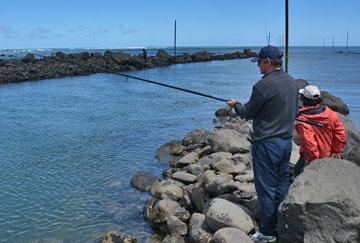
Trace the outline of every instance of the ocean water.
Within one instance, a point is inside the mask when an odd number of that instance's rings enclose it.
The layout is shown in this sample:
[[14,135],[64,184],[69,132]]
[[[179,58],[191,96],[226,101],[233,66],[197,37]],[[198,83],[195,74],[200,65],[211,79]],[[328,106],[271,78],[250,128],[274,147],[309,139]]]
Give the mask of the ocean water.
[[[148,194],[137,191],[130,186],[130,178],[136,171],[143,170],[150,171],[159,176],[166,165],[154,159],[156,148],[170,140],[183,138],[186,133],[196,128],[212,129],[215,110],[225,105],[221,102],[109,74],[97,74],[87,76],[0,85],[0,125],[2,167],[0,171],[0,242],[92,242],[109,230],[117,230],[136,235],[141,243],[151,235],[151,229],[141,216],[144,202],[150,198]],[[195,90],[226,99],[233,97],[244,103],[250,95],[252,86],[261,76],[256,65],[246,59],[172,65],[167,67],[132,72],[129,74]],[[350,108],[350,117],[359,128],[360,122],[360,75],[357,69],[360,62],[360,54],[338,54],[329,49],[310,47],[299,47],[290,49],[289,73],[296,78],[303,78],[343,99]],[[225,52],[236,48],[220,48]],[[353,52],[360,52],[360,48],[353,48]],[[219,48],[210,51],[219,52]]]

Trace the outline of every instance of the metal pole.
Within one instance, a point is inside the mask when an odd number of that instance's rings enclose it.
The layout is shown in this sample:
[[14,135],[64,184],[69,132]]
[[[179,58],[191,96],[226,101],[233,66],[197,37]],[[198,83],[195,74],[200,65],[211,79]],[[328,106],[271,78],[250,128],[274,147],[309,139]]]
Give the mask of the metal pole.
[[346,48],[346,52],[348,52],[348,47],[349,35],[349,31],[347,31],[347,35]]
[[288,17],[289,19],[288,12],[288,0],[285,0],[285,72],[288,72],[288,54],[289,44],[289,40],[288,23]]
[[176,19],[174,22],[174,62],[176,62]]

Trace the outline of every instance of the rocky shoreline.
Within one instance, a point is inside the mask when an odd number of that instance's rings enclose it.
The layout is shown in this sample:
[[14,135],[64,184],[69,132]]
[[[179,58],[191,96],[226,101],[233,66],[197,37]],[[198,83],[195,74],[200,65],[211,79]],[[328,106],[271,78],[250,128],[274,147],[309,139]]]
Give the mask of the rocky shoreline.
[[[114,72],[132,71],[157,67],[161,67],[179,63],[204,62],[202,61],[223,60],[246,58],[252,57],[257,54],[246,48],[243,52],[237,52],[220,55],[216,55],[206,51],[200,52],[193,54],[185,54],[177,55],[176,59],[160,48],[155,56],[147,56],[144,54],[132,55],[122,52],[105,51],[105,53],[92,53],[86,52],[71,54],[66,54],[61,52],[57,52],[52,56],[44,56],[38,59],[36,55],[30,53],[20,60],[11,60],[7,61],[0,59],[0,83],[8,83],[37,80],[60,78],[71,76],[87,75],[102,72],[98,69]],[[84,65],[93,67],[91,68],[85,67]]]
[[[169,168],[163,171],[163,178],[158,178],[149,172],[141,171],[132,176],[131,184],[139,190],[150,193],[154,198],[144,206],[144,217],[159,234],[148,242],[180,243],[185,242],[210,242],[219,243],[252,242],[248,235],[258,229],[259,209],[254,183],[252,165],[250,136],[253,123],[242,119],[233,113],[220,109],[215,114],[224,116],[216,118],[222,125],[211,131],[196,129],[190,132],[180,141],[170,141],[159,148],[155,154],[158,160],[169,164]],[[313,162],[292,184],[287,197],[281,207],[279,213],[278,242],[360,242],[360,183],[360,134],[348,117],[349,111],[345,103],[339,98],[325,92],[324,103],[338,112],[346,128],[348,142],[341,159],[326,158]],[[295,164],[299,156],[299,149],[295,133],[291,164]],[[118,241],[110,240],[102,242],[136,242],[136,238],[127,236]],[[304,80],[298,80],[299,88],[304,87],[308,82]],[[116,232],[110,232],[114,237],[119,236]]]

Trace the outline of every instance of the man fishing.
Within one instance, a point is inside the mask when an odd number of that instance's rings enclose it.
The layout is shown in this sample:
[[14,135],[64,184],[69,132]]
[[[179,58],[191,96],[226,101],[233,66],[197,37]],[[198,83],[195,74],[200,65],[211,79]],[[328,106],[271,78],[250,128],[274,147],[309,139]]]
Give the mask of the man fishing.
[[264,76],[253,87],[251,96],[248,102],[243,105],[234,99],[230,99],[227,103],[234,108],[237,113],[243,118],[253,120],[252,148],[253,167],[256,191],[258,196],[260,208],[260,218],[259,231],[250,237],[256,242],[276,242],[277,214],[277,210],[279,205],[286,195],[288,191],[289,179],[289,164],[292,148],[292,138],[294,123],[298,108],[298,89],[297,82],[290,76],[282,70],[282,53],[280,49],[274,46],[269,45],[262,48],[257,56],[252,61],[257,62],[260,72]]

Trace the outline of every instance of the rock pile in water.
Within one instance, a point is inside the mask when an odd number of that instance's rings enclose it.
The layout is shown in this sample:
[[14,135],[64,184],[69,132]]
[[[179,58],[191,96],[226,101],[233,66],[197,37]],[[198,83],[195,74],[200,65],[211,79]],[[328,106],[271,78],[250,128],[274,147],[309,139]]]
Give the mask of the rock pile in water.
[[[176,56],[176,59],[163,50],[159,50],[155,56],[148,56],[146,57],[142,54],[132,56],[123,52],[117,52],[107,51],[103,54],[99,53],[90,53],[86,52],[71,54],[66,54],[59,51],[52,56],[46,56],[39,59],[33,54],[29,53],[21,60],[14,60],[6,61],[0,59],[0,83],[6,83],[36,80],[59,78],[70,76],[86,75],[96,73],[105,70],[115,72],[131,71],[156,67],[167,66],[176,63],[185,63],[205,61],[244,58],[248,58],[257,54],[246,48],[243,52],[237,52],[220,55],[215,55],[208,52],[200,52],[193,54],[184,54]],[[93,68],[85,67],[89,66]]]

